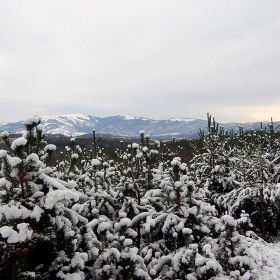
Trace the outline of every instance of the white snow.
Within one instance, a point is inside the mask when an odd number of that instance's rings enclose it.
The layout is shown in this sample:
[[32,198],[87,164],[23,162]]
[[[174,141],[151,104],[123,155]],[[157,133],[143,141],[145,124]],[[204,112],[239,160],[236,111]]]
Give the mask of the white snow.
[[123,226],[130,227],[132,223],[131,219],[127,218],[122,218],[119,223],[119,224],[122,228]]
[[125,115],[121,115],[119,116],[126,120],[129,120],[138,119],[132,116],[126,115]]
[[33,231],[32,229],[29,229],[29,224],[25,223],[21,223],[17,225],[17,229],[19,230],[19,241],[22,242],[26,241],[26,239],[31,239]]
[[2,150],[1,148],[0,153],[0,158],[3,158],[7,156],[7,151],[6,150]]
[[259,278],[257,279],[266,280],[276,280],[280,279],[280,242],[276,243],[267,243],[260,239],[258,240],[251,240],[247,245],[246,251],[250,259],[254,260],[257,265],[256,269],[258,273],[257,274]]
[[32,117],[32,116],[27,118],[23,121],[24,125],[28,125],[37,124],[38,123],[40,119],[37,117]]
[[[44,210],[42,209],[37,205],[36,204],[31,214],[30,215],[31,218],[35,218],[37,222],[39,221],[41,216],[44,212]],[[39,196],[38,193],[42,194],[41,195],[41,196],[45,194],[41,192],[36,192],[37,194],[38,195],[37,198]]]
[[142,148],[142,150],[144,153],[148,151],[148,148],[146,146]]
[[171,162],[171,164],[172,166],[176,165],[180,166],[181,164],[181,158],[180,157],[175,157]]
[[[77,188],[77,185],[75,181],[68,181],[68,187],[69,189],[73,189]],[[88,178],[87,178],[85,179],[90,179]]]
[[138,144],[134,142],[133,144],[132,142],[132,148],[134,149],[138,149],[139,148],[139,144]]
[[123,245],[126,246],[131,246],[133,243],[134,242],[130,239],[126,239],[123,241]]
[[83,253],[75,252],[75,254],[71,261],[71,265],[73,268],[78,267],[81,269],[85,268],[84,267],[84,262],[88,260],[88,256],[87,253]]
[[37,130],[40,131],[44,130],[43,129],[43,125],[42,124],[38,124],[37,126]]
[[66,118],[70,119],[75,122],[84,120],[88,120],[90,119],[88,115],[80,114],[66,114],[64,115],[47,116],[43,116],[42,119],[42,121],[46,121],[55,119],[56,120],[61,122],[66,120],[65,119]]
[[182,187],[183,185],[180,181],[176,181],[174,184],[174,187],[177,189]]
[[10,227],[8,226],[4,226],[0,228],[0,234],[1,234],[3,238],[8,238],[7,241],[9,243],[17,243],[19,240],[19,234]]
[[0,205],[0,213],[1,213],[5,216],[7,220],[14,219],[25,219],[30,216],[31,212],[31,210],[29,210],[23,206],[18,203],[15,205]]
[[234,227],[236,227],[237,223],[237,222],[232,216],[228,215],[224,215],[221,219],[221,221],[227,225]]
[[98,230],[100,232],[102,232],[110,228],[110,224],[107,222],[103,222],[99,225]]
[[56,150],[56,146],[53,144],[49,144],[45,146],[44,151],[47,152],[52,152]]
[[92,165],[97,167],[98,166],[102,163],[97,159],[92,159],[91,163]]
[[9,136],[9,133],[6,131],[4,131],[0,133],[0,138],[5,138]]
[[15,167],[21,163],[23,161],[18,157],[10,157],[9,155],[8,159],[9,163],[10,163],[11,167]]
[[20,275],[26,277],[23,279],[35,279],[36,275],[35,272],[26,271],[21,273],[20,274]]
[[16,139],[12,142],[11,147],[11,149],[15,150],[16,148],[20,146],[24,146],[27,142],[27,139],[26,139],[22,137]]
[[[226,229],[235,227],[248,220],[245,213],[238,221],[229,215],[224,215],[221,219],[215,216],[215,208],[206,202],[196,199],[202,194],[194,192],[191,206],[189,204],[188,187],[195,186],[191,173],[175,179],[171,170],[188,171],[187,165],[181,162],[181,158],[175,157],[168,165],[166,171],[163,165],[153,167],[150,174],[156,174],[152,181],[157,188],[141,192],[140,202],[129,196],[125,195],[124,189],[134,191],[138,183],[142,184],[140,176],[130,177],[130,173],[135,173],[133,163],[122,173],[117,162],[114,168],[108,164],[106,158],[86,159],[86,173],[75,172],[67,173],[62,176],[59,170],[52,167],[44,168],[37,154],[23,154],[23,161],[18,157],[10,157],[5,150],[0,150],[0,157],[6,157],[13,168],[22,163],[32,167],[43,167],[34,172],[27,168],[26,177],[31,179],[33,175],[42,180],[32,181],[28,179],[30,190],[27,202],[29,206],[18,201],[16,196],[7,204],[0,202],[0,237],[8,243],[26,242],[33,237],[33,232],[27,222],[31,218],[38,222],[45,211],[53,214],[49,216],[52,226],[64,232],[64,237],[69,239],[74,250],[72,255],[59,252],[61,264],[57,277],[62,279],[75,280],[82,280],[91,276],[85,275],[87,260],[96,267],[96,273],[108,273],[108,278],[114,279],[114,274],[119,268],[113,266],[125,259],[135,265],[134,276],[144,279],[150,279],[149,272],[153,279],[162,279],[166,277],[175,279],[174,272],[179,272],[191,256],[195,256],[195,270],[194,274],[186,275],[185,279],[195,279],[195,274],[199,277],[205,277],[206,271],[214,271],[221,275],[214,279],[247,279],[255,275],[262,279],[280,279],[280,243],[270,244],[252,235],[243,236],[236,231],[229,239],[220,241],[207,235],[210,231],[210,224],[224,239]],[[240,242],[235,248],[234,256],[229,259],[229,263],[236,267],[230,276],[224,276],[220,264],[215,260],[223,242]],[[137,155],[126,153],[127,158],[134,159],[143,157],[143,152],[151,154],[156,152],[133,142],[132,147],[136,149]],[[0,177],[1,194],[13,188],[20,191],[20,187],[7,176],[8,180]],[[183,192],[180,198],[182,203],[179,211],[173,211],[174,188]],[[139,224],[141,237],[146,243],[138,249],[133,245],[138,234],[137,229]],[[192,229],[186,227],[190,213],[202,224],[196,225],[189,225]],[[175,250],[166,250],[166,237],[174,242]],[[15,148],[26,144],[24,138],[13,141]],[[182,238],[182,232],[187,245],[177,249],[179,242],[178,238]],[[45,151],[55,150],[55,145],[47,145]],[[200,233],[207,233],[201,244],[199,240]],[[156,231],[162,231],[161,240],[157,239]],[[158,203],[159,210],[155,211],[153,204]],[[78,154],[72,152],[72,158],[78,158]],[[195,236],[198,240],[196,244],[191,244]],[[35,119],[29,119],[27,123],[33,124]],[[221,171],[221,166],[216,166],[216,171]],[[148,169],[143,165],[143,172]]]
[[80,156],[76,153],[75,153],[71,155],[71,158],[74,159],[78,159],[79,157]]
[[54,190],[56,191],[51,191],[47,194],[45,202],[45,206],[48,210],[49,209],[53,208],[56,203],[57,202],[65,199],[68,200],[72,199],[75,201],[77,201],[79,199],[79,195],[69,190]]
[[[6,178],[0,178],[0,187],[4,187],[4,185],[7,189],[11,189],[10,188],[12,184],[13,183],[9,182]],[[1,214],[1,210],[0,212]]]
[[81,275],[75,272],[76,273],[68,273],[65,275],[61,270],[60,272],[62,273],[57,274],[57,277],[61,278],[65,280],[82,280],[82,279]]
[[196,120],[192,118],[171,118],[170,121],[175,122],[175,121],[180,122],[190,122]]
[[33,153],[31,154],[26,157],[26,161],[38,162],[39,160],[39,158],[37,154]]

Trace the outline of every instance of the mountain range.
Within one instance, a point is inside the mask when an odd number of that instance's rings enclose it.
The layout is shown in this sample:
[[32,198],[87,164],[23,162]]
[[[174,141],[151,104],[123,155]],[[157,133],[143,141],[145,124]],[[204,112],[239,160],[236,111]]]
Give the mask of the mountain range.
[[[103,134],[121,137],[137,137],[140,130],[143,130],[152,137],[156,139],[170,139],[171,137],[182,138],[196,138],[198,135],[199,129],[207,131],[207,121],[205,120],[189,118],[173,118],[165,120],[157,120],[140,117],[134,117],[126,115],[121,115],[101,118],[88,115],[78,114],[66,114],[68,115],[48,116],[41,116],[41,122],[43,126],[43,132],[46,134],[61,134],[69,136],[77,136],[87,134],[91,134],[94,128],[97,134]],[[229,131],[239,131],[239,126],[243,126],[244,131],[247,130],[260,128],[260,122],[252,122],[248,123],[227,123],[219,124]],[[25,131],[23,121],[17,121],[19,122],[0,124],[0,131],[7,131],[11,133],[21,133]],[[275,127],[280,126],[280,121],[274,123]],[[263,127],[267,126],[269,122],[263,122]]]

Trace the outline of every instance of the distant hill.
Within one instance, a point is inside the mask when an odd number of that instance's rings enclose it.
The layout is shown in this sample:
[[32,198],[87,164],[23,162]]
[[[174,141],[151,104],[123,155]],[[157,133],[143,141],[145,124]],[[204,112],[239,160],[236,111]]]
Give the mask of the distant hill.
[[[207,121],[205,120],[189,118],[174,118],[166,120],[157,120],[140,117],[135,117],[124,115],[114,116],[101,118],[88,115],[78,114],[66,114],[68,115],[50,116],[42,116],[42,126],[43,124],[45,134],[61,134],[69,136],[75,136],[87,134],[91,134],[93,129],[95,129],[97,134],[105,134],[115,136],[134,137],[138,137],[140,130],[143,130],[153,138],[164,139],[170,139],[171,137],[182,138],[196,138],[200,129],[207,131]],[[239,126],[243,126],[243,130],[256,129],[260,128],[260,122],[252,122],[250,123],[225,123],[220,125],[225,126],[225,130],[231,130],[238,131]],[[24,126],[22,121],[11,123],[0,124],[0,131],[7,131],[13,133],[22,133],[24,130]],[[263,127],[267,126],[268,122],[263,122]],[[280,122],[275,122],[275,126],[280,125]]]

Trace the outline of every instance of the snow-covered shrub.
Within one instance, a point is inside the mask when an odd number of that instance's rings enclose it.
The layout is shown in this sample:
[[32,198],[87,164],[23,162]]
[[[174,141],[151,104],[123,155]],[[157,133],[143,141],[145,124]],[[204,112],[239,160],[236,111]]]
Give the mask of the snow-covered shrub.
[[[263,191],[263,209],[271,211],[267,219],[274,222],[277,230],[277,217],[272,221],[273,213],[277,214],[278,200],[278,161],[271,155],[272,151],[262,152],[262,157],[256,157],[256,151],[244,148],[245,136],[238,139],[222,133],[216,125],[210,126],[209,135],[200,141],[190,169],[177,154],[180,149],[172,139],[172,149],[159,142],[151,143],[150,138],[141,131],[139,144],[135,142],[125,147],[122,141],[116,153],[118,160],[113,162],[99,146],[93,131],[93,150],[84,150],[75,144],[76,139],[70,139],[70,144],[54,166],[50,160],[56,149],[55,145],[44,143],[40,119],[31,117],[25,121],[27,132],[18,140],[10,143],[8,133],[2,131],[1,136],[9,149],[0,151],[1,168],[0,181],[0,278],[8,278],[13,268],[16,277],[20,279],[119,279],[254,279],[261,261],[256,252],[256,241],[251,230],[258,228],[256,221],[260,217],[257,211],[260,201],[260,192],[261,186]],[[255,200],[251,209],[246,198],[253,195]],[[263,169],[261,173],[256,163],[261,159]],[[263,178],[265,185],[259,184],[259,178]],[[274,145],[273,150],[276,156],[278,147]],[[254,157],[254,166],[250,166]]]
[[264,238],[268,239],[272,236],[276,236],[279,229],[279,225],[278,221],[280,217],[279,206],[280,206],[278,186],[280,173],[280,146],[279,139],[273,129],[245,132],[241,129],[239,135],[235,135],[226,133],[217,126],[213,127],[211,120],[209,120],[209,131],[207,136],[201,133],[201,137],[194,149],[195,153],[191,167],[195,182],[202,187],[206,187],[209,191],[209,198],[211,203],[215,205],[220,215],[229,213],[238,219],[243,210],[249,214],[254,230]]

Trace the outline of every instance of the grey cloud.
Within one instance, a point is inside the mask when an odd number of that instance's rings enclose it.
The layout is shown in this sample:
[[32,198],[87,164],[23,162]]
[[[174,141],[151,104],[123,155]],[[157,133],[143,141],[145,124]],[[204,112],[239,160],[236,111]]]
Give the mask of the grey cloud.
[[[280,65],[279,47],[280,43],[279,29],[280,25],[279,1],[160,1],[151,1],[66,1],[30,2],[14,1],[0,3],[0,73],[1,109],[0,122],[4,121],[17,120],[19,116],[12,113],[21,104],[24,108],[21,112],[21,118],[33,114],[48,114],[82,113],[103,116],[126,114],[156,118],[186,117],[205,118],[206,112],[213,111],[222,121],[249,120],[250,110],[254,110],[255,106],[268,106],[277,104],[280,85],[278,76]],[[237,106],[246,106],[247,110],[240,110],[230,117],[227,113]],[[274,118],[280,119],[280,114]]]

